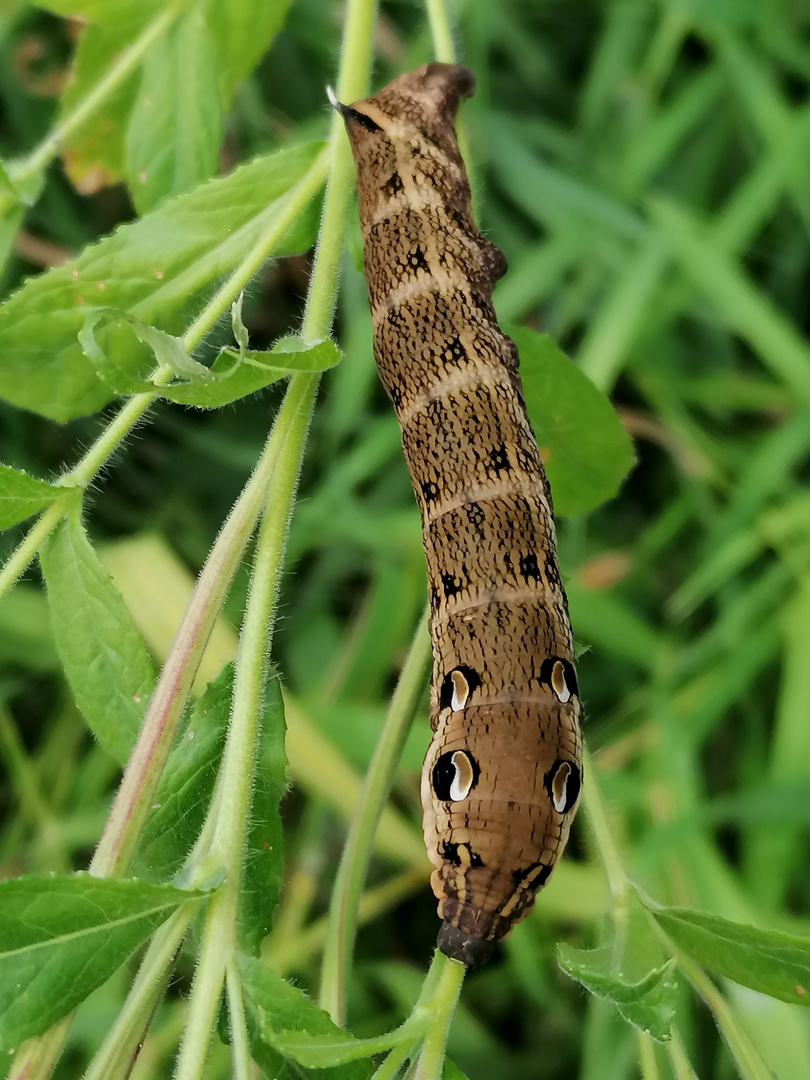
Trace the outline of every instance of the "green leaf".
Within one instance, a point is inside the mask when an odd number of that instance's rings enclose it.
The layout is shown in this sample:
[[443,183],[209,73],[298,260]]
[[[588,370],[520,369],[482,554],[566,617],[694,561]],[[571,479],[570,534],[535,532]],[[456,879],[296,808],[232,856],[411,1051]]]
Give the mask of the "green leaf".
[[217,408],[261,389],[293,373],[322,371],[334,366],[340,361],[341,355],[337,347],[328,339],[313,345],[306,346],[300,338],[286,337],[277,342],[269,352],[244,350],[243,355],[232,349],[224,349],[210,370],[213,380],[204,384],[173,384],[157,389],[161,396],[178,403],[199,408]]
[[284,23],[291,0],[242,0],[237,4],[223,3],[219,0],[204,0],[205,17],[216,49],[216,72],[223,104],[227,107],[236,84],[247,76],[268,49],[273,39]]
[[451,1060],[446,1058],[443,1065],[442,1076],[442,1080],[467,1080],[466,1074],[463,1073]]
[[198,899],[202,894],[137,882],[99,879],[86,874],[71,876],[25,877],[0,884],[0,1052],[14,1049],[25,1039],[41,1033],[76,1006],[107,979],[157,927],[185,901]]
[[[341,353],[329,338],[310,346],[295,336],[282,338],[268,352],[223,349],[210,369],[200,364],[186,352],[182,339],[159,330],[125,312],[109,308],[94,308],[87,311],[84,325],[78,335],[84,354],[95,363],[98,376],[119,394],[154,392],[173,402],[199,408],[218,408],[256,391],[294,372],[322,371],[339,363]],[[142,357],[121,334],[111,332],[120,329],[129,332],[152,350],[146,366],[153,371],[156,364],[169,366],[179,378],[194,380],[159,385],[147,378],[139,377]],[[245,341],[247,334],[239,312],[233,310],[235,333]],[[95,332],[102,330],[103,346],[99,344]]]
[[624,1019],[659,1041],[668,1040],[675,1011],[674,993],[675,983],[673,972],[675,961],[671,960],[649,972],[645,978],[633,983],[611,972],[612,948],[607,946],[594,950],[579,950],[562,942],[558,947],[558,961],[567,974],[581,983],[592,993],[613,1003]]
[[99,307],[87,310],[84,324],[78,336],[84,354],[97,365],[97,375],[119,394],[156,390],[156,384],[150,380],[139,378],[133,368],[141,359],[140,352],[127,346],[127,341],[119,336],[112,338],[108,335],[103,349],[96,339],[96,328],[115,327],[128,328],[138,340],[151,349],[153,360],[148,361],[152,370],[156,364],[169,367],[176,376],[207,381],[213,378],[210,370],[197,362],[187,353],[182,339],[154,327],[119,309]]
[[277,674],[268,680],[265,690],[258,749],[251,801],[250,824],[239,902],[239,945],[243,951],[258,955],[261,942],[271,929],[272,919],[281,885],[283,865],[282,848],[283,836],[279,806],[287,786],[285,742],[286,731],[283,699]]
[[141,724],[148,700],[154,687],[154,673],[149,655],[122,599],[92,548],[76,511],[61,521],[43,546],[40,557],[43,574],[47,584],[55,642],[77,705],[94,734],[106,751],[121,765],[126,763]]
[[[128,120],[138,92],[140,69],[136,68],[115,90],[98,103],[87,119],[68,138],[63,148],[64,166],[71,181],[81,193],[90,194],[105,186],[124,179],[124,149]],[[95,0],[95,16],[81,32],[74,57],[71,74],[60,100],[60,122],[70,115],[96,88],[124,51],[138,36],[151,19],[159,16],[162,0],[151,0],[142,4],[135,0],[125,4],[111,3],[109,9],[123,8],[110,21],[100,25],[107,5],[105,0]],[[68,0],[64,6],[73,7]]]
[[634,893],[629,893],[621,921],[611,924],[611,941],[593,950],[581,950],[563,943],[558,946],[557,959],[564,971],[597,996],[612,1002],[624,1019],[659,1041],[669,1040],[671,1025],[675,1017],[677,987],[674,972],[675,960],[665,960],[647,913]]
[[[29,281],[0,307],[0,395],[17,405],[60,421],[96,410],[111,400],[111,390],[97,379],[94,363],[83,354],[78,338],[88,308],[99,302],[134,313],[139,319],[171,334],[179,334],[215,289],[221,276],[234,268],[255,243],[256,235],[279,215],[286,193],[304,176],[320,150],[320,144],[307,144],[258,159],[224,179],[211,181],[187,195],[169,201],[139,221],[119,228],[113,235],[85,249],[77,259]],[[278,247],[277,256],[307,248],[314,238],[317,208],[311,205]]]
[[64,494],[67,488],[56,486],[30,476],[26,473],[15,469],[8,465],[0,464],[0,528],[6,528],[23,520],[49,505],[60,495]]
[[650,909],[650,913],[678,948],[709,969],[747,987],[780,1000],[795,1004],[810,1005],[810,940],[774,930],[765,930],[688,909],[670,907]]
[[159,783],[152,808],[143,828],[133,864],[133,872],[139,877],[155,881],[166,881],[178,872],[197,838],[211,802],[226,737],[232,696],[233,664],[228,664],[206,687],[205,691],[193,707],[188,725],[171,751]]
[[37,0],[37,6],[66,17],[78,16],[91,23],[110,23],[123,20],[131,20],[137,16],[144,20],[148,15],[149,11],[158,9],[164,6],[165,0]]
[[141,88],[130,117],[126,141],[126,160],[127,180],[137,210],[143,215],[168,196],[183,194],[216,173],[223,127],[218,88],[211,74],[215,69],[215,56],[205,19],[199,6],[193,6],[151,48],[144,61]]
[[[262,1047],[270,1048],[272,1058],[280,1053],[277,1041],[291,1038],[292,1034],[297,1032],[304,1036],[303,1044],[310,1045],[319,1037],[332,1043],[334,1057],[330,1068],[324,1065],[317,1066],[328,1070],[322,1075],[329,1080],[365,1080],[374,1070],[368,1058],[339,1064],[336,1056],[349,1052],[348,1047],[361,1042],[336,1026],[325,1012],[313,1004],[302,992],[288,983],[258,960],[238,953],[237,964],[248,1004],[253,1009],[255,1030],[253,1053]],[[298,1048],[293,1046],[298,1061]]]
[[520,371],[528,414],[536,435],[552,490],[555,511],[562,516],[572,516],[590,511],[616,494],[623,479],[635,462],[632,445],[608,399],[557,347],[550,337],[518,326],[508,331],[518,347],[521,361]]

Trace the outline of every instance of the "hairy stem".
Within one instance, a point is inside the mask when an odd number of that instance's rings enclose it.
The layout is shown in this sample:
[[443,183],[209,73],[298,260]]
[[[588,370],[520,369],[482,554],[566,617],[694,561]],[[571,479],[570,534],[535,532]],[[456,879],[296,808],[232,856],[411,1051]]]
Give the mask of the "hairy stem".
[[[311,414],[319,382],[319,375],[301,375],[291,378],[283,408],[292,414],[291,426],[271,489],[262,527],[237,660],[232,715],[223,763],[211,850],[220,856],[227,873],[225,883],[210,903],[197,970],[189,1004],[188,1018],[176,1071],[176,1080],[195,1080],[202,1075],[225,972],[236,945],[236,925],[254,757],[267,652],[283,555],[283,548]],[[330,139],[331,164],[321,227],[302,328],[302,337],[309,342],[324,339],[330,332],[337,286],[338,263],[343,237],[346,207],[352,177],[351,160],[339,120],[334,117]],[[364,83],[370,66],[374,3],[367,0],[351,0],[347,13],[339,87],[350,95],[359,81]]]
[[431,1015],[423,1047],[415,1071],[415,1080],[440,1080],[444,1060],[447,1037],[466,971],[465,965],[436,952],[434,960],[438,965],[438,981],[429,1003]]

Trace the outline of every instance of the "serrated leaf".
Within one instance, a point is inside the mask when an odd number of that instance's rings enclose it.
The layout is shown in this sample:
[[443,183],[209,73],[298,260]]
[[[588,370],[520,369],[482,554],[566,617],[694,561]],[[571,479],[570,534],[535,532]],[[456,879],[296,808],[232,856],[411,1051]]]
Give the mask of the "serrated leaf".
[[41,1033],[76,1006],[107,979],[183,902],[199,899],[203,894],[137,882],[99,879],[86,874],[72,876],[26,877],[0,883],[0,1052],[13,1050],[25,1039]]
[[[280,1052],[276,1046],[276,1039],[280,1033],[288,1037],[295,1032],[334,1040],[336,1049],[358,1041],[335,1025],[326,1013],[311,1002],[302,992],[288,983],[258,960],[239,953],[236,962],[248,1004],[253,1014],[254,1044],[253,1051],[258,1060],[257,1050],[266,1046],[271,1052],[271,1059]],[[326,1067],[321,1075],[329,1080],[366,1080],[373,1071],[373,1064],[367,1058]]]
[[[132,312],[140,319],[170,334],[181,333],[192,315],[215,289],[221,276],[236,266],[255,242],[256,234],[267,228],[283,208],[286,193],[304,176],[320,150],[320,143],[291,148],[242,167],[225,179],[211,181],[189,194],[167,202],[141,220],[118,229],[113,235],[87,248],[76,260],[32,279],[0,307],[0,396],[19,406],[61,421],[98,409],[109,401],[113,393],[96,377],[95,364],[84,355],[78,340],[87,309],[102,299],[108,306]],[[315,235],[316,208],[312,205],[287,234],[274,254],[283,255],[309,247]]]
[[507,331],[518,346],[525,401],[552,490],[555,511],[562,516],[572,516],[587,512],[615,495],[623,479],[635,462],[632,445],[608,399],[575,364],[560,351],[550,337],[518,326]]
[[266,683],[261,720],[261,726],[251,802],[250,825],[239,902],[239,946],[244,952],[258,954],[262,940],[269,933],[282,879],[283,861],[283,833],[278,806],[286,789],[285,717],[280,682],[275,673]]
[[8,465],[0,464],[0,528],[7,528],[23,520],[49,505],[60,495],[66,494],[66,488],[53,485],[30,476],[23,471],[15,469]]
[[810,1005],[810,940],[775,930],[766,930],[688,909],[670,908],[650,908],[650,913],[678,948],[709,969],[738,983],[779,1000],[795,1004]]
[[562,968],[596,995],[612,1002],[625,1020],[660,1041],[668,1040],[675,1013],[677,989],[673,959],[665,959],[648,915],[635,893],[630,892],[621,911],[621,921],[610,924],[610,940],[600,947],[592,950],[581,950],[563,943],[558,946],[557,957]]
[[126,763],[140,727],[149,697],[154,689],[154,671],[142,638],[134,625],[121,597],[90,544],[76,512],[61,521],[43,546],[40,557],[48,592],[55,642],[77,705],[93,733],[107,752],[121,765]]
[[197,838],[211,802],[225,741],[232,697],[233,665],[229,663],[207,687],[192,709],[188,725],[170,754],[157,789],[153,805],[142,831],[133,864],[134,872],[147,880],[166,881],[178,872]]
[[611,972],[612,948],[608,946],[593,950],[580,950],[562,943],[558,946],[557,959],[564,971],[582,984],[592,993],[613,1003],[626,1020],[659,1041],[668,1040],[675,1011],[674,995],[675,985],[673,970],[675,961],[671,960],[649,972],[645,978],[635,982],[629,981]]
[[223,103],[227,107],[236,84],[247,76],[268,49],[276,33],[282,28],[291,0],[242,0],[237,4],[223,3],[219,0],[204,0],[205,18],[216,48],[216,74]]
[[143,215],[167,197],[186,192],[216,173],[223,126],[219,91],[212,73],[215,69],[215,57],[207,26],[200,7],[195,5],[170,27],[149,51],[144,61],[141,88],[129,118],[126,142],[126,162],[127,182],[137,210]]

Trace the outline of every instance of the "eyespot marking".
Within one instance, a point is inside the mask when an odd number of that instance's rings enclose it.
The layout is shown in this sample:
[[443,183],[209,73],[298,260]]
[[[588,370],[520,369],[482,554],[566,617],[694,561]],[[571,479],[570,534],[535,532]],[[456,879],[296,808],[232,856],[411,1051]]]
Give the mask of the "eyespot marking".
[[539,681],[548,685],[562,704],[566,704],[572,697],[579,694],[576,673],[573,665],[570,661],[556,657],[550,657],[543,661],[539,677]]
[[460,665],[445,676],[440,689],[440,708],[450,708],[456,711],[464,708],[471,693],[481,685],[481,678],[475,670],[465,665]]
[[432,782],[435,795],[442,801],[460,801],[466,798],[477,782],[480,772],[477,762],[466,750],[455,750],[441,755],[434,766],[432,774]]
[[571,762],[561,759],[556,761],[545,777],[545,784],[555,810],[560,814],[566,814],[575,806],[579,796],[581,784],[581,777],[579,768]]

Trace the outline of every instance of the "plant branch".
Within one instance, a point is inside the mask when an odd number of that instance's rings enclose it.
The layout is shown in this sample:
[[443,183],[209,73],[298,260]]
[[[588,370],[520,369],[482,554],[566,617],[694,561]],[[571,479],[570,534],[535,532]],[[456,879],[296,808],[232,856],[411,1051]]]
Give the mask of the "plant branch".
[[437,949],[433,962],[438,962],[438,980],[432,996],[425,1006],[430,1008],[430,1019],[424,1043],[415,1071],[415,1080],[440,1080],[444,1060],[447,1037],[466,971],[465,965],[440,954]]
[[432,655],[428,630],[429,611],[426,610],[421,619],[389,707],[386,719],[372,759],[349,831],[332,893],[322,969],[320,1003],[337,1025],[345,1023],[345,998],[357,925],[359,903],[375,832],[383,806],[387,800],[418,697],[424,686],[424,676]]

